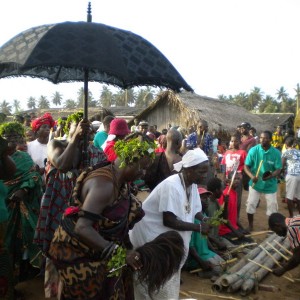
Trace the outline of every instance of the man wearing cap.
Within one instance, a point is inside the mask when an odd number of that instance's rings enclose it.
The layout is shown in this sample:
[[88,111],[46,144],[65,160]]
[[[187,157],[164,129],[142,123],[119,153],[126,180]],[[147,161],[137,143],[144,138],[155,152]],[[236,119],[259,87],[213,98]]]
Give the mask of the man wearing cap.
[[[188,254],[189,244],[192,231],[196,232],[201,231],[205,233],[207,230],[207,226],[193,223],[195,218],[202,220],[203,216],[201,212],[202,208],[197,188],[198,184],[202,183],[206,176],[208,169],[208,159],[205,153],[198,148],[193,150],[189,150],[183,157],[181,162],[174,164],[174,170],[180,173],[168,177],[158,185],[154,189],[143,203],[143,208],[145,212],[145,216],[133,229],[130,233],[130,238],[132,243],[135,248],[141,246],[155,238],[162,233],[171,230],[177,230],[183,239],[186,251],[186,258]],[[178,299],[179,295],[180,279],[180,270],[168,281],[160,291],[156,294],[154,299]],[[135,282],[135,299],[150,299],[144,286]],[[185,259],[181,263],[184,263]]]
[[254,137],[250,135],[249,131],[251,127],[250,123],[246,122],[242,122],[244,123],[240,124],[241,140],[240,149],[248,152],[250,149],[252,147],[256,145],[256,141]]
[[250,178],[248,199],[246,205],[246,210],[248,218],[249,227],[249,231],[253,231],[254,215],[256,211],[257,205],[262,194],[264,194],[266,199],[267,212],[265,213],[269,216],[278,211],[277,194],[277,177],[281,172],[282,167],[281,154],[279,150],[271,146],[272,133],[269,131],[263,131],[260,136],[260,144],[253,147],[249,151],[245,161],[244,170]]
[[104,149],[104,153],[106,154],[108,161],[112,162],[116,160],[117,156],[114,150],[114,146],[117,140],[124,139],[126,135],[128,135],[130,132],[128,125],[125,119],[120,118],[116,118],[111,121],[110,126],[110,127],[107,139],[105,142],[102,147]]

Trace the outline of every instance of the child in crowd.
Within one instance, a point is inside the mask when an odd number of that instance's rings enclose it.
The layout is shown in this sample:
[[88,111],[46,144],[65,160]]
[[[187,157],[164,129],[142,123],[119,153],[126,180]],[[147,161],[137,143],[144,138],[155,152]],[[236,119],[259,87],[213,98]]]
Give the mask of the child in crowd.
[[[241,175],[236,172],[236,175],[231,183],[226,186],[221,196],[218,200],[220,206],[224,208],[223,217],[228,222],[225,224],[221,224],[219,227],[219,235],[227,239],[234,244],[238,245],[240,244],[249,243],[253,242],[253,240],[244,236],[247,232],[243,228],[238,219],[238,195],[236,189],[240,184],[241,180]],[[231,179],[232,172],[228,175],[228,179]]]
[[[195,269],[202,268],[202,271],[197,274],[203,278],[211,278],[212,276],[219,275],[222,271],[221,263],[225,262],[218,254],[211,250],[213,248],[207,236],[203,236],[200,232],[193,232],[191,238],[189,249],[189,254],[187,260],[185,264],[185,268],[190,271]],[[201,198],[203,216],[207,218],[206,212],[208,204],[208,196],[212,194],[204,188],[197,188]],[[195,219],[195,224],[200,224],[201,222],[199,220]]]
[[[234,173],[235,172],[239,174],[242,174],[244,167],[245,160],[248,153],[244,150],[239,149],[240,145],[240,141],[239,137],[235,134],[234,133],[231,137],[229,144],[229,148],[224,154],[221,163],[224,167],[223,166],[224,174],[224,182],[230,182],[228,178],[230,173]],[[235,190],[237,193],[237,209],[238,219],[239,217],[242,197],[243,184],[241,179],[238,184],[235,188]]]
[[[212,178],[208,181],[207,186],[207,190],[211,193],[208,198],[207,215],[210,218],[214,216],[216,212],[220,210],[222,208],[221,207],[218,201],[218,198],[220,198],[223,192],[223,185],[221,180],[220,179],[216,177],[217,178]],[[208,235],[214,247],[218,250],[224,251],[225,250],[229,248],[234,246],[230,241],[224,238],[219,235],[219,226],[212,226]]]

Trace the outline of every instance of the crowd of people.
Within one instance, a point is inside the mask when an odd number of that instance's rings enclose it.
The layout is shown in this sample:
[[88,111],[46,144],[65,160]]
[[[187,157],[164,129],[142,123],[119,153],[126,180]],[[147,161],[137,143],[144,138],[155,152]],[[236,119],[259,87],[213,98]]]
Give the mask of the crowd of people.
[[[95,121],[84,120],[82,111],[54,120],[49,112],[41,116],[27,115],[0,125],[0,273],[0,299],[22,299],[15,286],[19,282],[41,275],[44,279],[45,296],[69,299],[179,299],[181,270],[196,270],[199,277],[208,278],[222,274],[222,265],[228,257],[230,250],[238,245],[253,242],[248,235],[255,227],[254,215],[260,202],[265,198],[270,229],[281,235],[287,235],[291,242],[294,255],[290,261],[280,269],[274,270],[274,274],[279,276],[299,264],[299,217],[293,217],[295,203],[300,213],[300,152],[295,134],[289,130],[285,136],[280,125],[275,132],[263,131],[257,137],[255,128],[248,122],[242,122],[228,138],[228,143],[221,141],[217,131],[209,132],[208,121],[202,120],[186,129],[169,124],[159,132],[157,126],[144,120],[134,120],[134,125],[129,128],[126,120],[108,114]],[[284,198],[288,205],[289,219],[278,213],[277,192],[279,186],[283,186]],[[247,213],[248,227],[244,228],[239,220],[242,210]],[[140,188],[149,192],[143,204],[137,197]],[[242,205],[242,191],[248,192],[245,210]]]

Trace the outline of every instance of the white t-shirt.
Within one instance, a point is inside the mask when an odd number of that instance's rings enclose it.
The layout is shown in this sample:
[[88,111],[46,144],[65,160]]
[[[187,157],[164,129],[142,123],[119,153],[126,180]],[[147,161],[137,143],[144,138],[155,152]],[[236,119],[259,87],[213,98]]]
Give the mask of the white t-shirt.
[[28,149],[27,151],[28,153],[31,157],[35,164],[37,164],[40,168],[44,168],[45,167],[45,163],[44,162],[47,157],[47,144],[41,144],[37,139],[33,141],[28,143]]
[[[196,184],[192,185],[190,196],[191,208],[190,213],[187,213],[185,208],[186,202],[186,193],[182,185],[179,175],[175,174],[162,181],[151,193],[143,203],[143,208],[145,212],[144,218],[134,226],[134,227],[129,233],[131,242],[135,248],[139,247],[150,241],[151,241],[159,235],[167,231],[174,230],[171,228],[163,225],[163,212],[173,212],[177,217],[179,219],[186,222],[194,223],[195,215],[202,210],[201,203]],[[187,257],[191,235],[192,231],[177,231],[182,237],[184,242],[186,258]]]

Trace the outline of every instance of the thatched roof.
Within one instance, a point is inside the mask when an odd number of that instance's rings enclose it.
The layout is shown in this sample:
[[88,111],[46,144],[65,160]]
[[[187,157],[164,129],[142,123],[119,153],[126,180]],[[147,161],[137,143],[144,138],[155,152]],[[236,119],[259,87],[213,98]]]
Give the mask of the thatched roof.
[[[106,107],[108,108],[100,107],[89,107],[88,110],[88,115],[89,119],[98,114],[102,115],[100,114],[104,111],[102,110],[107,110],[117,117],[123,117],[128,120],[132,118],[142,111],[143,110],[142,108],[130,107]],[[39,116],[47,112],[51,113],[51,114],[56,121],[59,117],[66,116],[70,115],[79,110],[84,110],[81,108],[68,109],[62,108],[51,108],[49,109],[42,109],[28,110],[24,112],[28,113],[33,111]]]
[[259,131],[267,129],[262,119],[257,115],[251,113],[242,107],[230,103],[226,101],[223,101],[205,96],[201,96],[194,93],[188,92],[175,93],[171,91],[165,91],[157,95],[156,99],[151,103],[151,105],[135,117],[139,119],[147,119],[148,113],[163,102],[166,105],[172,105],[176,107],[182,124],[180,125],[186,124],[185,126],[193,125],[200,119],[205,120],[208,122],[210,129],[220,129],[220,125],[223,130],[230,131],[235,130],[237,126],[243,122],[248,122]]
[[280,125],[284,127],[293,128],[294,118],[294,114],[292,113],[258,113],[260,114],[256,114],[271,128],[268,129],[274,131],[275,128]]

